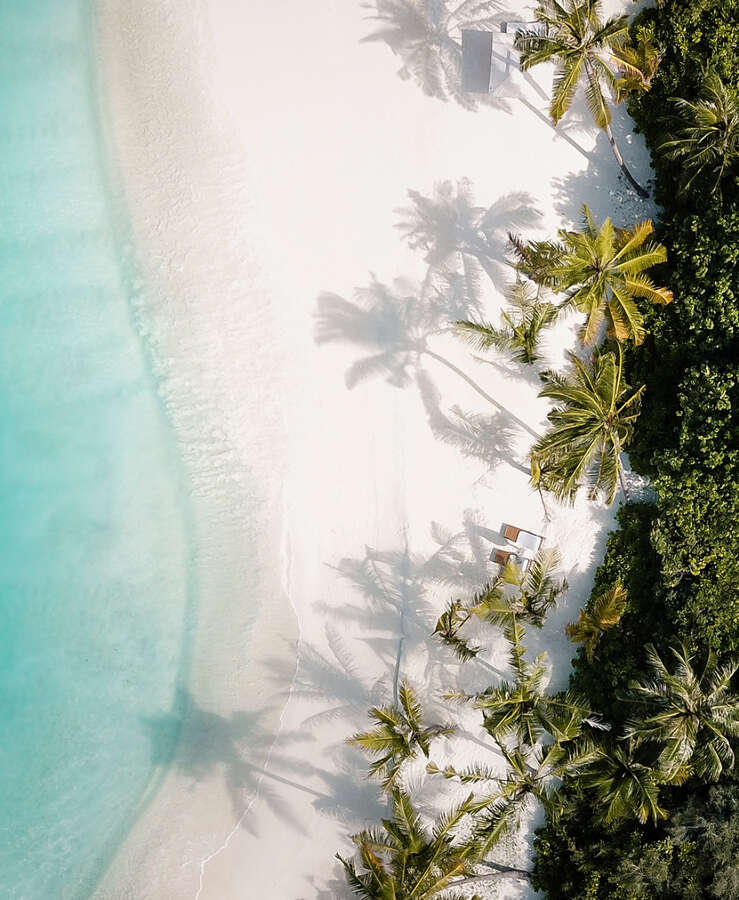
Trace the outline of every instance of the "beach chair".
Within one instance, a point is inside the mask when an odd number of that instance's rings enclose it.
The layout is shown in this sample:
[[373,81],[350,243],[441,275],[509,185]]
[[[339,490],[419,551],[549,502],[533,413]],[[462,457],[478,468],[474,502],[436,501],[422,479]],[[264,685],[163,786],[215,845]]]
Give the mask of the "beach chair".
[[514,544],[534,553],[538,551],[543,541],[543,536],[525,530],[518,527],[506,524],[503,531],[504,538]]
[[494,548],[490,555],[489,560],[494,563],[503,567],[507,564],[511,556],[515,556],[514,551],[505,551],[498,548]]
[[519,556],[515,551],[508,551],[498,548],[494,548],[490,555],[489,560],[503,568],[510,562],[515,563],[522,572],[526,571],[531,561],[528,557]]
[[462,90],[469,93],[489,93],[491,85],[492,62],[493,52],[493,33],[488,31],[480,31],[465,29],[462,33],[462,59],[461,78]]

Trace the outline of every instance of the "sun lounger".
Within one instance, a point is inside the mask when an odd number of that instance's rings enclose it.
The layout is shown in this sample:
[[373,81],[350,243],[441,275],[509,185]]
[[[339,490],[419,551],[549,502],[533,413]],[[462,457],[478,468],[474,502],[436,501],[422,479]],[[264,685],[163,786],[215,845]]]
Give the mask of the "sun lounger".
[[529,558],[520,556],[513,551],[508,551],[498,548],[494,548],[490,555],[489,560],[503,568],[510,562],[516,563],[520,570],[525,572],[530,562]]
[[498,548],[494,548],[489,558],[491,562],[504,566],[507,564],[511,556],[514,555],[513,551],[505,551]]
[[489,93],[491,84],[493,33],[488,31],[462,30],[462,69],[461,74],[462,90],[471,93]]
[[503,532],[505,539],[533,553],[538,551],[543,541],[543,537],[536,534],[511,525],[505,525]]

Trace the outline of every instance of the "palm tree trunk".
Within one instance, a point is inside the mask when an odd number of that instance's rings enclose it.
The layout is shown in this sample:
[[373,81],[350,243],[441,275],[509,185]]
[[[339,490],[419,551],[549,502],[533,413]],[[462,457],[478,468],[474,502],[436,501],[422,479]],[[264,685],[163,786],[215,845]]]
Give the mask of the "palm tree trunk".
[[625,480],[623,475],[623,471],[619,459],[618,472],[618,476],[620,485],[623,492],[626,503],[630,503],[630,497],[627,488]]
[[623,159],[615,141],[610,124],[608,124],[605,129],[612,151],[624,175],[633,187],[639,196],[643,199],[647,199],[650,193],[640,185],[631,174]]
[[500,869],[492,873],[483,875],[471,876],[458,881],[453,882],[450,886],[454,887],[483,882],[504,877],[512,877],[518,879],[529,880],[532,874],[526,870],[504,867],[500,867]]

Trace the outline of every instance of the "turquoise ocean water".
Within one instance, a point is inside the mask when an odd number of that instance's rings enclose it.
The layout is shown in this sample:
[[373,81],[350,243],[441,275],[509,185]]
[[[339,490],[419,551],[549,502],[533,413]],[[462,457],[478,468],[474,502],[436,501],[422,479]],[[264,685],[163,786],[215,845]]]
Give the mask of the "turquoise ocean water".
[[153,789],[177,738],[176,728],[155,723],[177,721],[176,688],[185,682],[193,594],[187,499],[174,439],[161,406],[131,308],[137,281],[124,225],[116,215],[99,129],[89,0],[1,0],[0,5],[0,897],[33,900],[88,897]]

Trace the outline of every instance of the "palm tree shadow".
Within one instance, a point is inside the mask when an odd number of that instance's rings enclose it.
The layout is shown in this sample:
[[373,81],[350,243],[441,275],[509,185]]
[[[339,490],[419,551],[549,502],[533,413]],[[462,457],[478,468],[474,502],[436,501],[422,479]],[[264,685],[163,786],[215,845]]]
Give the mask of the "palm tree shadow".
[[456,184],[448,181],[436,184],[432,196],[427,197],[414,190],[407,191],[412,205],[396,210],[400,217],[396,227],[400,230],[410,247],[422,251],[430,268],[434,270],[453,270],[463,274],[469,297],[479,297],[480,276],[483,271],[500,293],[504,292],[510,267],[507,257],[509,232],[529,229],[538,226],[542,215],[534,204],[534,200],[528,193],[520,191],[501,196],[487,208],[475,204],[471,180],[462,177]]
[[425,680],[429,681],[450,660],[448,650],[432,636],[441,607],[436,593],[441,589],[471,593],[488,580],[490,544],[477,511],[467,510],[461,531],[451,532],[437,523],[431,524],[431,536],[438,548],[428,556],[412,553],[407,546],[393,550],[382,550],[366,547],[363,558],[343,558],[335,568],[338,574],[352,585],[364,602],[359,606],[345,603],[336,608],[324,607],[324,612],[340,621],[353,623],[363,635],[363,643],[372,648],[387,672],[392,672],[394,694],[401,674],[404,649],[408,643],[424,647],[426,672]]
[[[367,378],[381,376],[391,385],[402,389],[416,382],[422,356],[433,359],[457,376],[520,429],[535,438],[539,436],[530,426],[505,407],[451,361],[432,350],[428,343],[429,338],[448,329],[448,322],[480,315],[478,301],[468,293],[462,276],[457,273],[436,271],[420,286],[397,278],[392,289],[373,278],[368,288],[355,290],[354,303],[332,292],[319,295],[315,317],[315,340],[318,345],[331,342],[359,346],[367,354],[350,365],[345,374],[345,383],[350,390]],[[439,289],[439,279],[443,279],[445,290]]]
[[500,12],[500,4],[495,0],[368,0],[361,5],[369,11],[367,18],[377,22],[376,30],[363,39],[362,43],[384,42],[402,64],[397,74],[404,80],[413,79],[426,95],[444,101],[453,100],[466,109],[473,111],[481,106],[494,107],[509,112],[509,107],[505,100],[492,94],[472,94],[464,92],[461,87],[462,29],[498,30],[506,15]]
[[386,381],[396,387],[406,387],[412,380],[412,372],[419,354],[424,352],[428,338],[442,329],[452,316],[475,308],[476,304],[461,293],[461,284],[453,279],[448,280],[449,292],[445,295],[404,279],[396,279],[391,287],[380,282],[373,276],[369,286],[355,290],[354,303],[330,292],[319,295],[315,317],[315,339],[317,344],[340,343],[354,345],[367,351],[367,355],[351,365],[345,375],[346,386],[350,389],[369,377],[383,375]]
[[[142,719],[142,726],[151,741],[151,757],[154,765],[171,765],[194,784],[220,774],[224,779],[231,802],[234,816],[247,830],[253,831],[251,823],[243,814],[257,793],[284,823],[297,827],[289,807],[269,782],[282,782],[309,793],[316,793],[300,781],[305,776],[305,763],[291,758],[284,748],[310,741],[310,735],[294,734],[286,737],[276,758],[273,752],[274,732],[272,725],[264,721],[265,711],[238,711],[226,716],[203,709],[185,689],[180,688],[171,711]],[[296,780],[273,774],[275,770],[296,775]],[[265,769],[265,761],[269,755],[271,771]]]
[[432,433],[439,440],[459,450],[464,456],[480,460],[491,471],[504,462],[528,475],[530,468],[515,459],[514,452],[517,429],[507,412],[497,412],[491,415],[466,412],[456,405],[446,412],[441,409],[441,395],[433,382],[424,370],[419,367],[416,377],[416,381]]

